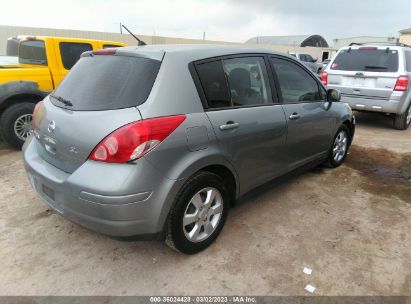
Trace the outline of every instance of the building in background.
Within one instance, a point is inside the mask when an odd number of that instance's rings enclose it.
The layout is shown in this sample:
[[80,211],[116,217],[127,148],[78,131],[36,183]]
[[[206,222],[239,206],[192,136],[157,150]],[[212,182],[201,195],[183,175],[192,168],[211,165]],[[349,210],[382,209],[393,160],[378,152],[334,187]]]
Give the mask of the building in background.
[[[80,38],[104,40],[121,42],[130,45],[137,45],[137,41],[129,34],[114,33],[108,32],[88,31],[64,29],[42,28],[31,27],[9,26],[0,25],[0,55],[6,55],[7,38],[21,35],[46,36],[67,37]],[[138,35],[139,39],[143,40],[148,44],[211,44],[237,44],[235,43],[195,39],[189,39],[169,37]]]
[[333,42],[333,48],[337,50],[341,48],[341,47],[348,46],[352,43],[359,43],[363,44],[372,43],[397,43],[399,38],[395,37],[389,37],[367,36],[358,36],[356,37],[351,37],[334,39]]
[[[235,45],[245,47],[256,47],[269,49],[284,52],[294,52],[307,53],[318,58],[324,58],[324,55],[330,56],[336,50],[329,48],[325,39],[318,35],[306,36],[292,36],[284,37],[283,44],[266,43],[265,41],[260,41],[253,43],[239,43],[224,41],[216,41],[200,39],[188,39],[171,37],[153,36],[143,35],[137,34],[139,38],[148,44],[207,44],[230,45]],[[19,35],[47,36],[68,37],[94,39],[114,41],[125,43],[129,45],[137,45],[136,41],[131,35],[127,34],[105,32],[73,30],[65,29],[39,28],[32,27],[6,26],[0,25],[0,55],[6,55],[7,38]]]
[[302,53],[307,53],[311,55],[315,58],[319,58],[319,61],[324,61],[322,60],[329,59],[335,53],[334,49],[330,48],[326,40],[320,35],[295,35],[293,36],[259,36],[248,39],[244,44],[249,44],[261,46],[268,46],[279,51],[287,52]]
[[400,30],[399,33],[400,33],[399,42],[402,43],[406,44],[411,46],[411,28],[407,28],[409,29]]
[[328,48],[329,46],[326,40],[322,36],[318,35],[298,35],[294,36],[259,36],[251,38],[244,43],[249,44],[257,44],[278,45],[300,47],[317,47]]

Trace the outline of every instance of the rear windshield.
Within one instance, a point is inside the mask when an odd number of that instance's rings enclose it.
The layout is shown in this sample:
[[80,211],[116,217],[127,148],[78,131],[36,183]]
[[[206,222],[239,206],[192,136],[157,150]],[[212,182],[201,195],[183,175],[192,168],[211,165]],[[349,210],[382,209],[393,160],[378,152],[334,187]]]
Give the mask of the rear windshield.
[[349,50],[342,50],[337,56],[331,66],[331,70],[356,71],[364,71],[387,72],[394,72],[398,71],[398,52],[395,50],[388,50],[371,49],[367,49]]
[[101,55],[81,57],[58,87],[52,94],[50,98],[54,105],[65,108],[75,110],[105,110],[118,109],[136,106],[145,102],[150,92],[156,78],[161,62],[155,60],[143,58],[121,56]]
[[21,63],[34,64],[43,65],[47,65],[47,62],[45,46],[44,41],[36,40],[31,40],[29,41],[24,41],[20,43],[19,52],[19,62]]

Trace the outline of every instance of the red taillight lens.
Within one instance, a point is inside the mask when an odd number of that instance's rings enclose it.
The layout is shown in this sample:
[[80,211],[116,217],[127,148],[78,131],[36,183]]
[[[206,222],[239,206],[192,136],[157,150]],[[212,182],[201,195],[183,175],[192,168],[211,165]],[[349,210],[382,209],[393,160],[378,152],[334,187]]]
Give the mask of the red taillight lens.
[[409,84],[409,80],[408,76],[404,75],[400,76],[399,76],[396,82],[395,86],[394,91],[407,91],[408,89]]
[[42,108],[43,102],[42,100],[35,105],[33,112],[32,124],[32,128],[33,130],[38,127],[37,126],[38,120],[40,119],[39,117],[39,113],[41,106]]
[[327,72],[323,71],[321,73],[321,82],[325,85],[327,85],[328,81],[328,76]]
[[186,116],[184,115],[176,115],[178,116],[159,117],[135,122],[124,126],[112,133],[96,146],[89,158],[91,160],[114,163],[124,163],[135,160],[141,157],[151,151],[156,147],[167,137],[185,120]]

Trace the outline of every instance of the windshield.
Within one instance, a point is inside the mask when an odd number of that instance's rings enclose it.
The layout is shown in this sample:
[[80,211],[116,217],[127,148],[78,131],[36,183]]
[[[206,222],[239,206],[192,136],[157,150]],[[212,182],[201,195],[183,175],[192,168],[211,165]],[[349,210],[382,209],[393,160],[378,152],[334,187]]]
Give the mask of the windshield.
[[47,61],[45,45],[44,41],[38,40],[27,40],[29,41],[24,41],[20,43],[19,52],[19,62],[22,63],[30,64],[47,65]]
[[94,55],[80,58],[52,95],[51,102],[57,106],[73,110],[103,110],[118,109],[136,106],[145,102],[150,92],[156,78],[161,62],[156,60],[142,58],[121,56],[105,55]]
[[331,66],[331,70],[356,71],[364,71],[387,72],[394,72],[398,71],[398,51],[394,50],[382,50],[375,48],[365,48],[367,49],[349,50],[343,50],[339,53],[334,61]]

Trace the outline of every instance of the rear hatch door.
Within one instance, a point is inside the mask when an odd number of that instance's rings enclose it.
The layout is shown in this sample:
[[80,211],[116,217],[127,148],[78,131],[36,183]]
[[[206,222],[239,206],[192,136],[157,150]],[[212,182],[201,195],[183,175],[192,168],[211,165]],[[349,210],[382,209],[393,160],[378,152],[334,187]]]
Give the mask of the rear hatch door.
[[91,54],[82,57],[65,78],[56,90],[46,98],[36,114],[34,124],[38,151],[42,158],[51,164],[66,172],[71,173],[84,163],[98,143],[115,130],[125,125],[142,119],[136,107],[147,99],[157,75],[161,62],[148,58],[131,56],[109,55],[95,55]]
[[380,99],[389,99],[393,91],[398,75],[399,58],[397,50],[392,50],[388,48],[374,47],[361,47],[357,49],[345,49],[340,51],[328,69],[328,85],[341,91],[343,95],[354,97],[362,97]]

